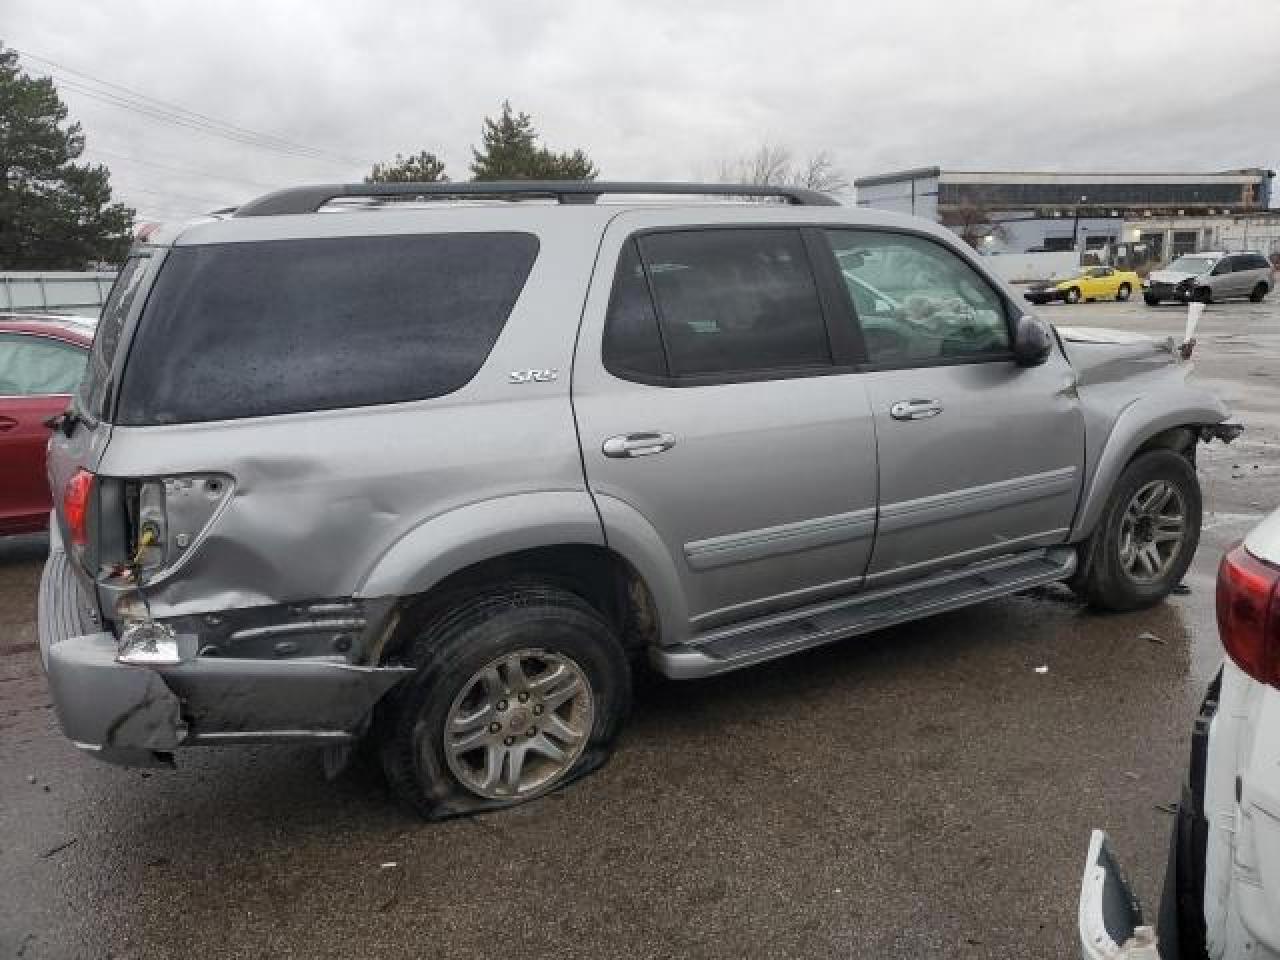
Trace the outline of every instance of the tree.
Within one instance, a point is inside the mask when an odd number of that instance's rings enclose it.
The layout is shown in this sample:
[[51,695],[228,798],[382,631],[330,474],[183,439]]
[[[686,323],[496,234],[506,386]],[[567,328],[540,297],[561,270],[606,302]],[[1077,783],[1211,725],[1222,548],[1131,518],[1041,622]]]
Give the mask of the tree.
[[19,68],[17,52],[0,47],[0,269],[83,269],[93,261],[122,262],[130,244],[134,210],[112,201],[108,170],[105,166],[74,163],[84,151],[85,141],[79,123],[64,125],[68,114],[50,78],[32,78]]
[[721,161],[717,174],[718,181],[724,183],[742,183],[760,186],[798,186],[826,193],[841,193],[850,187],[849,179],[835,167],[833,157],[826,151],[820,151],[797,163],[790,149],[780,145],[765,143],[752,152]]
[[375,163],[369,175],[365,177],[365,183],[424,182],[449,182],[449,178],[445,171],[445,164],[433,153],[424,150],[416,155],[407,158],[397,153],[393,162]]
[[472,180],[479,181],[532,179],[543,180],[595,180],[599,171],[580,148],[568,153],[556,153],[538,143],[538,134],[528,113],[514,111],[509,101],[503,101],[501,116],[496,120],[486,117],[483,124],[481,149],[472,148],[473,159],[471,165]]
[[940,211],[939,222],[950,228],[972,247],[977,248],[988,238],[1005,239],[1007,233],[1003,225],[992,220],[988,210],[980,204],[966,203]]

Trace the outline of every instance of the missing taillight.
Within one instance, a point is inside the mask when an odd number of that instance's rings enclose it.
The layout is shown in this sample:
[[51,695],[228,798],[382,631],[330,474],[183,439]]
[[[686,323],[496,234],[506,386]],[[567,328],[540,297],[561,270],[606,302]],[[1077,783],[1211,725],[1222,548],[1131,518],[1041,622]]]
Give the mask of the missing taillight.
[[1280,569],[1255,557],[1242,546],[1238,546],[1225,555],[1219,569],[1216,600],[1219,631],[1226,653],[1245,672],[1258,681],[1280,688]]
[[62,499],[62,514],[65,521],[71,546],[82,550],[89,545],[89,521],[90,508],[95,486],[95,475],[80,467],[68,480],[63,488]]

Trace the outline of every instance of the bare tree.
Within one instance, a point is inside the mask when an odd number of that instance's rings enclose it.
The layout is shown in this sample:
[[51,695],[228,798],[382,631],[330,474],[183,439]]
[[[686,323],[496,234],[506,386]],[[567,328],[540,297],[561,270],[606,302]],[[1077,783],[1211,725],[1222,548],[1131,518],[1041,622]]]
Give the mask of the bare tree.
[[716,176],[719,183],[743,183],[761,186],[798,186],[829,193],[837,193],[848,189],[850,183],[847,177],[837,169],[829,152],[820,151],[797,163],[790,148],[777,144],[764,143],[751,152],[719,161]]
[[1006,240],[1006,231],[1003,225],[991,219],[989,211],[981,204],[964,204],[941,211],[939,219],[942,224],[950,228],[972,247],[977,248],[988,238]]

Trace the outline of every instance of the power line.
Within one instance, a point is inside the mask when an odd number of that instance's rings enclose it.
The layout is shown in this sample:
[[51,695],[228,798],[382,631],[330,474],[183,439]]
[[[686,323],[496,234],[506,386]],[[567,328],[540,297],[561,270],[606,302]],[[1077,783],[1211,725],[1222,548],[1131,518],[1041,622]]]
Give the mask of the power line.
[[42,64],[65,76],[53,76],[59,83],[84,96],[161,121],[171,123],[258,148],[296,157],[317,160],[345,166],[364,165],[360,161],[223,121],[187,108],[149,96],[16,48],[10,48],[27,60]]
[[95,156],[100,155],[172,172],[204,177],[215,180],[239,183],[246,185],[270,190],[278,188],[280,183],[270,184],[232,176],[186,167],[165,164],[153,161],[94,147],[87,150]]

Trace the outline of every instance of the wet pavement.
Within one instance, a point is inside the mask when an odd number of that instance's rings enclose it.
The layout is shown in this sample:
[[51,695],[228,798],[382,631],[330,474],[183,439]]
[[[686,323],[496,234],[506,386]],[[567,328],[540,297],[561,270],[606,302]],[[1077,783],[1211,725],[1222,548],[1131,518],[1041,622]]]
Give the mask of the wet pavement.
[[[613,762],[588,780],[513,812],[429,826],[391,804],[374,766],[365,760],[334,783],[325,782],[316,753],[296,748],[196,749],[181,753],[177,772],[123,770],[80,756],[58,733],[36,652],[34,597],[45,543],[34,537],[0,543],[0,957],[653,957],[1062,957],[1075,955],[1074,905],[1090,827],[1109,829],[1143,898],[1154,905],[1195,706],[1220,657],[1213,621],[1213,579],[1219,554],[1280,500],[1280,303],[1210,305],[1200,332],[1196,375],[1221,392],[1250,429],[1233,447],[1201,448],[1207,525],[1185,594],[1145,613],[1096,617],[1059,588],[982,605],[714,680],[678,683],[647,677]],[[1180,335],[1185,311],[1138,304],[1049,305],[1039,311],[1052,321]]]

